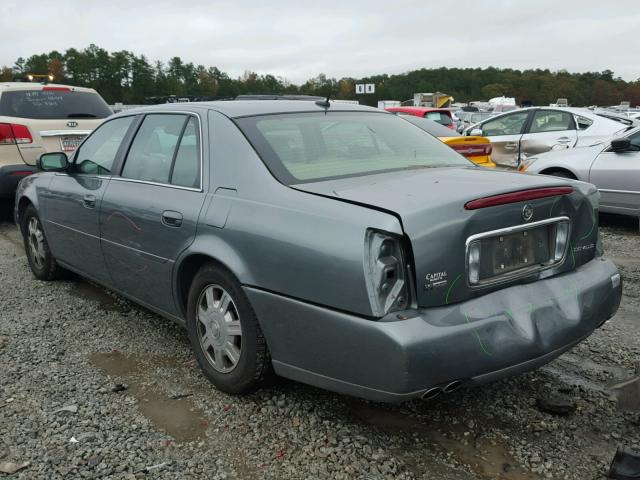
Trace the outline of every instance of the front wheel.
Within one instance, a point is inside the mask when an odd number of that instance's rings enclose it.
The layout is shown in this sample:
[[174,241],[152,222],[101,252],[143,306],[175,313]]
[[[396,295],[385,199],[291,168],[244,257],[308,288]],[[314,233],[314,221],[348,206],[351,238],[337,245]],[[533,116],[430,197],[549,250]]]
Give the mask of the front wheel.
[[187,317],[187,328],[190,342],[196,358],[204,374],[218,389],[228,393],[237,394],[249,393],[260,387],[271,373],[272,366],[266,342],[253,309],[239,283],[229,272],[212,264],[204,266],[196,275],[189,290]]
[[35,276],[38,280],[50,281],[59,277],[61,273],[61,269],[51,253],[42,225],[35,208],[31,205],[25,211],[21,225],[25,250],[30,268]]

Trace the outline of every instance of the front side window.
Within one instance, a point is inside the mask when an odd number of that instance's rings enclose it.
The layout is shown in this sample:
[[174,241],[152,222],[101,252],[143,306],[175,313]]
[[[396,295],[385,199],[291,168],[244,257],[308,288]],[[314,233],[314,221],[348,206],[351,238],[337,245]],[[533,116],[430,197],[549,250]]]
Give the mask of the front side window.
[[472,164],[443,143],[403,119],[382,113],[356,112],[316,112],[310,113],[282,114],[240,118],[236,122],[270,170],[283,184],[293,184],[364,175],[392,171],[443,166],[468,166]]
[[127,116],[114,119],[103,124],[96,129],[84,142],[77,151],[75,158],[75,168],[78,173],[105,175],[110,174],[117,153],[121,143],[126,133],[134,118],[133,116]]
[[519,112],[501,116],[495,119],[487,121],[482,126],[483,135],[488,136],[515,135],[522,133],[523,128],[528,116],[528,112]]
[[635,146],[637,150],[640,150],[640,131],[639,131],[634,134],[629,136],[629,137],[631,144],[631,145]]
[[188,117],[182,114],[151,114],[146,115],[133,141],[125,162],[121,176],[125,178],[160,183],[169,183],[172,164],[178,143]]
[[440,112],[435,111],[431,112],[427,112],[424,118],[434,121],[442,125],[448,126],[453,124],[452,118],[447,114]]
[[575,130],[572,114],[568,112],[539,110],[535,112],[530,129],[530,133],[537,133],[561,131],[571,130]]

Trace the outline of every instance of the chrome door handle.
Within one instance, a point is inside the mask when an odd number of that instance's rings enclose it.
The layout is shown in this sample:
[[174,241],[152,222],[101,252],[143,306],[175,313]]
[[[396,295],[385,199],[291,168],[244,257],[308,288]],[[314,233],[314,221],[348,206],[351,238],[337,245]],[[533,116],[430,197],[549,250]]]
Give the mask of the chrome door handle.
[[556,140],[556,141],[560,143],[568,143],[572,140],[570,138],[566,137],[561,137]]
[[162,223],[167,226],[172,227],[181,227],[183,219],[182,213],[174,211],[167,210],[162,213]]
[[82,200],[82,203],[85,208],[93,209],[96,205],[96,197],[93,195],[88,194],[90,195],[85,195]]
[[516,143],[510,142],[512,143],[506,143],[504,146],[505,149],[508,150],[515,150],[518,146],[518,144]]

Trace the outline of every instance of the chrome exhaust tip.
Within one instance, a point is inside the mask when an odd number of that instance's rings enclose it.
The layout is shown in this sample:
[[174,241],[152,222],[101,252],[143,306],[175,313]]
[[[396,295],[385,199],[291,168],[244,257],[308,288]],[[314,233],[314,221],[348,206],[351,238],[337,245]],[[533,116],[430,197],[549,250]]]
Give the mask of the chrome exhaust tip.
[[424,400],[430,400],[436,397],[442,392],[442,388],[440,387],[432,387],[427,390],[423,393],[421,398]]
[[443,392],[448,394],[453,392],[460,388],[463,384],[463,380],[455,380],[446,385],[443,389]]

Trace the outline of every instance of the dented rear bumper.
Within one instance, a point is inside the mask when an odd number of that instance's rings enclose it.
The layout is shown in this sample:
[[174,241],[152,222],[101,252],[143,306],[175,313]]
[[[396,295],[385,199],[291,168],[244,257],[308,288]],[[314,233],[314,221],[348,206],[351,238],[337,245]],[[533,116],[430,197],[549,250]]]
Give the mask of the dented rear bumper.
[[550,361],[582,340],[615,314],[620,303],[622,287],[618,270],[610,261],[598,258],[568,273],[527,284],[505,288],[474,299],[447,306],[402,312],[406,319],[400,320],[396,313],[378,321],[373,321],[252,288],[245,288],[259,319],[270,349],[276,372],[283,376],[331,390],[377,401],[398,402],[420,397],[430,388],[459,380],[469,384],[493,380],[534,369]]

